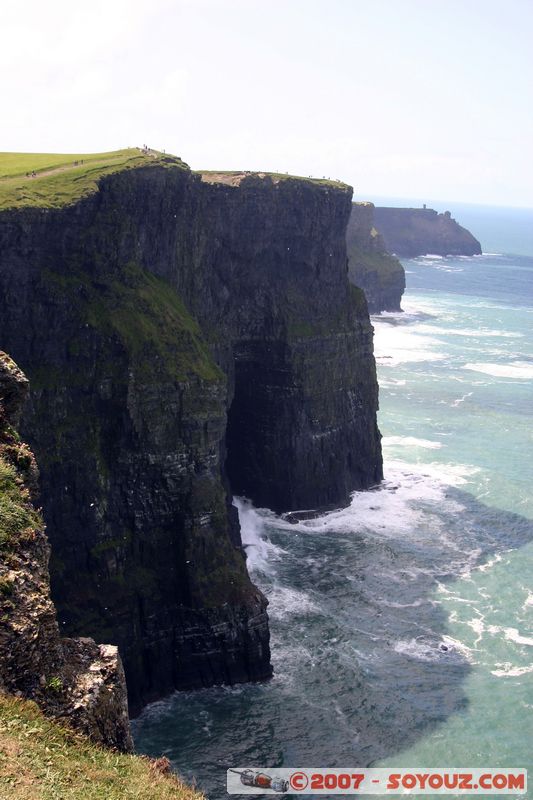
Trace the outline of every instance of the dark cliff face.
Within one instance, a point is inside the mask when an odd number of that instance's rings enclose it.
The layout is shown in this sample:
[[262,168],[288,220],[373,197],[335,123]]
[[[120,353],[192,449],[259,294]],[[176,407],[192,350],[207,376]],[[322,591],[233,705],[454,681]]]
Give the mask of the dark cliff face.
[[405,272],[399,260],[387,252],[383,238],[376,229],[374,217],[375,207],[371,202],[353,203],[346,234],[347,251],[349,262],[349,280],[363,290],[367,301],[369,312],[375,314],[384,311],[401,311],[401,298],[405,289]]
[[12,360],[0,350],[0,691],[35,700],[47,714],[69,723],[98,743],[128,751],[132,749],[124,674],[116,646],[98,645],[90,639],[61,639],[50,592],[48,562],[50,550],[42,516],[36,508],[38,485],[38,472],[33,453],[21,440],[13,426],[17,425],[28,390],[28,381]]
[[26,210],[0,214],[0,340],[30,375],[33,389],[23,425],[41,463],[44,509],[52,545],[52,586],[65,630],[117,643],[124,660],[133,714],[146,702],[172,690],[269,677],[271,673],[265,600],[249,579],[229,490],[279,510],[344,502],[352,489],[370,485],[381,478],[381,460],[376,420],[377,395],[369,320],[347,291],[344,231],[350,203],[350,192],[250,177],[237,186],[206,182],[184,170],[137,169],[102,180],[98,193],[60,211]]
[[218,360],[232,380],[227,433],[228,474],[233,492],[247,496],[256,504],[281,511],[347,504],[351,490],[370,486],[381,478],[380,444],[375,419],[377,392],[369,319],[352,292],[348,291],[344,234],[350,208],[351,190],[293,180],[276,181],[266,176],[214,177],[206,175],[200,189],[201,210],[196,214],[195,238],[199,245],[196,273],[203,272],[203,289],[189,295],[186,286],[179,286],[205,330],[215,323]]
[[482,253],[480,243],[469,231],[462,227],[451,217],[450,212],[439,214],[433,209],[397,208],[376,207],[375,212],[375,224],[384,239],[387,249],[399,256],[409,258],[427,254],[445,255],[464,255],[471,256]]

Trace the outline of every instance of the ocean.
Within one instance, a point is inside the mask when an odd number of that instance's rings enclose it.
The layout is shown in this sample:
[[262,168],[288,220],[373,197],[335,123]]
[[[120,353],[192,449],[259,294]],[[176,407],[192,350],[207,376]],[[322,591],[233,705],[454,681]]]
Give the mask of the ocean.
[[[385,481],[378,490],[354,494],[350,507],[296,525],[236,498],[253,578],[268,597],[275,676],[269,683],[178,694],[148,707],[134,723],[135,747],[148,755],[166,755],[183,778],[194,782],[213,800],[225,797],[226,769],[231,766],[287,767],[532,767],[533,711],[533,246],[529,249],[533,214],[508,210],[509,226],[494,209],[475,211],[491,232],[490,251],[475,257],[406,259],[407,286],[402,313],[373,317],[380,392],[379,426],[383,435]],[[471,227],[486,248],[482,231]]]

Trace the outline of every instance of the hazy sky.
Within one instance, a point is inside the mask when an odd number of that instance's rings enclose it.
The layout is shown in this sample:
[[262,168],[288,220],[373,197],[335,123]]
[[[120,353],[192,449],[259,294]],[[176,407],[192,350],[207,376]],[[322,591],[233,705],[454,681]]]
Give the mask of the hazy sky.
[[354,185],[358,199],[371,195],[438,198],[533,207],[533,0],[146,0],[0,0],[2,115],[0,150],[71,152],[109,150],[142,143],[180,155],[194,168],[259,169],[341,178]]

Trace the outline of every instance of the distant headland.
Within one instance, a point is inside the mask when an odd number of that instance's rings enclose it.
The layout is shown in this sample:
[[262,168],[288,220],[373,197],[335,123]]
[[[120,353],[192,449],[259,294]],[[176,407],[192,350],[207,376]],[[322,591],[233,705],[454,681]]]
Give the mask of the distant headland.
[[468,230],[457,223],[448,210],[441,214],[425,206],[420,208],[375,207],[374,222],[385,243],[386,249],[397,256],[410,258],[427,254],[472,256],[482,252],[480,243]]

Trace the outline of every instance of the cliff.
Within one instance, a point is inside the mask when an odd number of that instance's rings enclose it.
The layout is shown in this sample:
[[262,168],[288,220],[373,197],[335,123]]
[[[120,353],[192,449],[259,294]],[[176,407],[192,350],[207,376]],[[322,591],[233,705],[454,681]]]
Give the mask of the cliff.
[[346,273],[345,229],[351,205],[351,190],[341,185],[272,175],[195,174],[174,158],[156,156],[130,168],[103,175],[77,197],[69,184],[67,204],[42,208],[36,199],[0,213],[0,340],[29,374],[33,388],[22,426],[40,462],[44,507],[52,549],[52,589],[64,631],[118,644],[124,662],[132,713],[173,689],[267,678],[271,674],[266,601],[248,578],[236,513],[230,502],[232,493],[245,493],[257,504],[281,510],[346,503],[351,490],[368,486],[381,479],[380,439],[376,424],[377,392],[371,330],[362,294],[349,288]]
[[451,216],[449,210],[440,215],[435,210],[423,208],[397,208],[375,207],[375,225],[382,235],[387,249],[398,256],[409,258],[427,254],[445,255],[464,255],[471,256],[482,253],[480,243],[469,231],[459,225]]
[[375,228],[375,206],[368,202],[353,203],[346,234],[349,274],[349,280],[364,291],[370,313],[376,314],[385,311],[401,311],[401,298],[405,289],[405,272],[399,260],[388,253],[383,238]]
[[[231,390],[226,441],[228,454],[227,467],[233,493],[250,497],[255,504],[282,511],[346,504],[353,489],[369,487],[381,478],[380,436],[376,426],[377,389],[371,328],[361,294],[350,289],[346,276],[345,230],[351,206],[351,188],[337,184],[263,175],[203,175],[201,187],[202,210],[195,213],[198,271],[200,263],[204,266],[204,288],[191,294],[178,277],[178,286],[205,329],[214,324],[219,340],[214,342],[218,362],[230,378]],[[225,347],[220,349],[220,333]]]
[[36,507],[38,473],[33,453],[20,439],[15,429],[28,391],[28,381],[10,358],[0,351],[0,691],[35,700],[46,713],[70,724],[96,742],[125,751],[133,749],[129,728],[125,678],[117,648],[110,645],[97,645],[90,638],[74,639],[61,638],[50,593],[48,563],[50,550],[41,513]]

